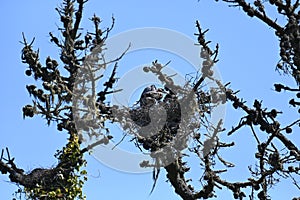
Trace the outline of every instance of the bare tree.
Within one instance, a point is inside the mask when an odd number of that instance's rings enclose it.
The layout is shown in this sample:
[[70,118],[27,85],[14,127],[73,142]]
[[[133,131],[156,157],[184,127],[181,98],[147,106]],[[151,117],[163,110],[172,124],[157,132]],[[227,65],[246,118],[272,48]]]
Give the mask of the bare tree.
[[[300,189],[298,182],[300,153],[295,141],[290,140],[288,135],[300,125],[300,119],[295,119],[284,127],[276,118],[281,113],[279,108],[267,109],[258,98],[254,101],[253,105],[249,105],[238,95],[238,91],[229,90],[229,83],[224,83],[214,78],[214,65],[218,62],[219,44],[212,48],[205,38],[207,30],[203,30],[198,21],[196,23],[197,42],[201,51],[202,67],[197,76],[192,77],[183,85],[177,85],[170,75],[164,73],[164,65],[156,61],[144,67],[144,72],[155,74],[164,87],[160,88],[152,86],[144,90],[138,103],[132,107],[122,107],[109,104],[106,99],[110,95],[119,91],[114,88],[117,81],[116,73],[119,60],[125,55],[126,51],[113,60],[105,60],[105,42],[114,24],[113,18],[111,27],[105,29],[100,27],[102,21],[95,14],[91,19],[95,30],[82,34],[80,27],[84,5],[88,1],[78,0],[63,0],[62,6],[56,9],[62,25],[59,29],[61,37],[49,33],[51,41],[59,49],[60,62],[48,56],[42,63],[39,56],[39,51],[33,49],[33,40],[29,43],[23,34],[22,60],[27,66],[25,73],[37,81],[37,85],[26,85],[28,92],[32,97],[32,104],[23,107],[23,118],[39,115],[46,119],[48,125],[55,122],[58,131],[64,131],[68,136],[67,144],[55,154],[59,164],[51,168],[37,168],[27,173],[15,164],[15,159],[11,156],[8,148],[2,150],[0,160],[0,170],[2,174],[8,174],[10,181],[20,186],[19,199],[24,193],[27,199],[85,199],[82,189],[86,176],[86,171],[81,169],[86,163],[83,155],[99,145],[107,145],[113,137],[105,123],[111,122],[122,126],[138,149],[149,153],[155,162],[146,160],[140,163],[140,167],[149,167],[153,169],[153,190],[161,169],[165,170],[169,181],[177,194],[186,200],[216,198],[216,190],[226,187],[231,191],[235,199],[270,199],[269,189],[282,179],[291,179],[296,187]],[[299,112],[300,103],[296,98],[300,98],[300,55],[299,2],[272,0],[268,2],[254,1],[253,5],[243,0],[222,0],[232,7],[239,7],[251,17],[256,17],[273,29],[280,42],[280,59],[276,67],[279,72],[290,75],[295,81],[295,86],[286,86],[281,83],[274,83],[275,92],[287,91],[296,94],[294,98],[286,101]],[[227,181],[223,176],[229,168],[235,168],[234,164],[222,157],[221,152],[234,146],[235,142],[223,143],[219,136],[237,134],[244,128],[249,128],[257,143],[255,157],[258,164],[254,167],[249,167],[250,176],[244,180],[233,182]],[[209,117],[214,107],[231,102],[233,108],[242,110],[244,114],[239,121],[234,124],[231,130],[224,130],[222,118],[215,124],[210,123]],[[196,156],[203,172],[199,178],[202,188],[195,188],[185,174],[192,168],[185,160],[187,154],[182,151],[187,149],[190,155]],[[160,112],[165,109],[167,117],[160,128],[148,125],[151,121],[150,112]],[[278,9],[278,14],[287,18],[287,24],[278,24],[276,19],[271,19],[264,7],[266,3]],[[112,63],[111,76],[106,80],[101,72],[102,68],[107,70]],[[216,86],[208,91],[204,86],[205,79],[215,82]],[[224,168],[215,170],[216,163],[221,163]],[[99,80],[103,81],[101,89],[96,86]],[[87,145],[83,142],[92,139],[94,141]],[[147,125],[147,130],[139,128]],[[161,118],[154,119],[159,123]],[[251,192],[246,195],[246,190]]]

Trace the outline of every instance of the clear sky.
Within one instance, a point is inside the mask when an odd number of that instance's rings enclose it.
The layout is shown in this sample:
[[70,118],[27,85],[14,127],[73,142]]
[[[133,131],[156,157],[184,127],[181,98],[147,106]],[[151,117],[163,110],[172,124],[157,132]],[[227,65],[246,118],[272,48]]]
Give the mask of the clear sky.
[[[82,27],[84,33],[92,27],[88,20],[95,12],[103,21],[103,26],[110,26],[112,14],[116,19],[115,27],[111,33],[112,36],[132,29],[148,27],[156,27],[165,28],[182,33],[196,42],[195,31],[195,21],[199,20],[203,28],[211,29],[206,36],[213,44],[220,43],[220,50],[218,67],[224,82],[231,82],[231,89],[240,90],[239,96],[245,99],[251,106],[255,98],[264,99],[263,104],[270,109],[278,107],[287,114],[280,119],[286,124],[299,116],[287,105],[289,94],[280,95],[273,91],[273,83],[279,81],[293,85],[296,84],[286,76],[279,76],[275,69],[275,65],[279,59],[278,52],[278,40],[271,29],[256,19],[250,19],[239,8],[229,8],[226,4],[203,0],[199,2],[195,0],[183,1],[161,1],[157,0],[147,1],[119,1],[115,0],[105,1],[90,0],[86,5]],[[48,56],[58,57],[58,50],[50,43],[49,32],[58,33],[59,19],[54,8],[59,4],[59,0],[45,1],[34,0],[20,1],[11,0],[1,2],[0,24],[1,28],[0,34],[1,54],[0,52],[2,75],[0,81],[2,97],[0,101],[0,108],[2,112],[0,116],[1,130],[0,149],[9,147],[11,155],[16,157],[16,164],[28,171],[37,167],[50,167],[56,165],[56,160],[53,156],[55,150],[61,148],[65,143],[65,135],[56,131],[55,126],[46,127],[46,122],[38,117],[22,120],[22,107],[32,101],[26,91],[25,85],[34,81],[24,75],[25,68],[20,59],[22,45],[18,42],[22,40],[22,31],[29,40],[36,36],[34,47],[39,48],[42,59]],[[165,173],[161,173],[158,183],[153,193],[149,195],[152,185],[152,173],[136,174],[121,172],[106,166],[99,162],[93,156],[87,155],[88,167],[89,179],[84,189],[88,199],[129,199],[133,200],[180,199],[166,180]],[[237,162],[238,170],[229,172],[227,180],[237,180],[247,173],[247,165],[253,165],[254,150],[250,145],[255,141],[247,128],[225,140],[229,141],[235,140],[237,145],[232,151],[223,153],[228,160]],[[132,53],[126,62],[120,62],[120,76],[136,66],[151,62],[157,58],[164,63],[171,59],[166,54],[157,52],[145,52]],[[280,184],[276,191],[271,191],[274,195],[273,199],[288,199],[298,194],[289,180]],[[13,184],[7,182],[9,177],[0,175],[0,199],[10,199],[12,194],[18,188]],[[228,129],[238,122],[242,112],[232,110],[229,105],[226,112],[225,124]],[[219,199],[232,199],[231,193],[224,188],[221,192],[217,192]],[[197,181],[201,175],[196,171],[190,175]],[[295,139],[299,144],[299,137],[294,133],[290,137]],[[198,167],[196,161],[191,167]],[[231,195],[225,198],[221,195]],[[279,17],[279,21],[285,20]]]

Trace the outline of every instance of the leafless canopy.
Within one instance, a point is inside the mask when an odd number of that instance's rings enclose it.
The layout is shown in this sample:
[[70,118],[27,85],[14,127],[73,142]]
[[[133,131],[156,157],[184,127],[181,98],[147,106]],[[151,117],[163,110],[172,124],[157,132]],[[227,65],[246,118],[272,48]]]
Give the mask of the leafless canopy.
[[[63,131],[69,136],[66,145],[54,155],[59,163],[52,168],[37,168],[28,173],[16,165],[7,148],[2,150],[0,160],[0,173],[9,175],[9,180],[20,186],[17,195],[25,194],[27,199],[83,199],[82,189],[86,172],[80,168],[85,165],[84,154],[99,145],[107,145],[113,137],[105,123],[109,122],[122,125],[131,140],[141,151],[149,153],[155,162],[143,161],[139,166],[153,168],[154,189],[160,170],[165,170],[169,181],[176,193],[186,200],[205,199],[216,197],[217,189],[228,188],[236,199],[270,199],[269,189],[282,179],[291,179],[295,186],[300,189],[298,182],[300,170],[300,151],[295,142],[289,139],[289,134],[298,129],[300,119],[296,119],[285,127],[277,120],[281,108],[267,108],[259,98],[249,105],[233,90],[229,88],[229,83],[224,83],[214,78],[214,66],[218,62],[219,46],[211,47],[211,41],[206,40],[205,36],[208,30],[203,30],[198,20],[196,24],[196,40],[201,50],[202,68],[182,86],[176,84],[170,75],[164,73],[164,65],[156,61],[144,67],[144,72],[155,74],[164,87],[159,90],[165,94],[152,99],[152,105],[138,104],[133,107],[121,107],[107,103],[108,96],[118,91],[114,89],[117,79],[118,61],[125,55],[126,51],[113,60],[105,60],[105,42],[114,24],[113,18],[111,27],[104,29],[100,27],[102,21],[95,15],[90,19],[94,26],[94,31],[83,33],[80,28],[85,0],[63,0],[62,6],[56,9],[63,27],[59,28],[61,38],[49,32],[51,41],[59,50],[59,62],[49,56],[44,61],[40,61],[39,50],[33,50],[33,41],[29,43],[23,34],[22,62],[27,65],[26,75],[34,78],[39,84],[26,86],[33,103],[23,106],[23,118],[38,115],[44,117],[48,124],[55,123],[58,131]],[[299,22],[300,18],[299,1],[281,0],[271,0],[267,2],[256,0],[252,4],[242,0],[222,0],[232,7],[240,7],[248,16],[257,18],[273,29],[280,42],[280,59],[276,68],[281,73],[289,74],[295,81],[295,86],[288,86],[275,82],[274,87],[277,92],[285,91],[294,93],[296,97],[285,102],[295,108],[295,112],[300,112],[300,33]],[[241,130],[248,128],[257,142],[254,147],[256,163],[249,163],[250,176],[243,180],[231,182],[223,178],[229,168],[234,168],[235,164],[228,161],[221,153],[225,148],[229,152],[235,144],[234,141],[227,143],[222,141],[220,136],[229,138],[234,134],[240,134]],[[231,104],[234,109],[242,110],[244,114],[238,122],[234,122],[231,130],[224,130],[222,119],[216,125],[209,122],[210,114],[215,107],[222,104]],[[148,129],[150,133],[146,134],[138,128],[150,123],[149,112],[153,109],[157,112],[164,108],[168,116],[162,128],[152,127]],[[184,160],[192,154],[197,159],[203,173],[191,180],[186,177],[192,166]],[[287,20],[286,24],[279,24],[276,19],[270,19],[265,4],[275,7],[280,15],[285,16]],[[209,90],[205,87],[205,81],[214,81],[218,87]],[[111,70],[110,76],[106,81],[101,71],[102,69]],[[90,138],[98,139],[85,147],[82,142]],[[200,188],[194,188],[193,183],[198,180],[202,183]],[[102,88],[96,87],[97,81],[102,81]],[[216,169],[216,163],[221,163],[223,168]]]

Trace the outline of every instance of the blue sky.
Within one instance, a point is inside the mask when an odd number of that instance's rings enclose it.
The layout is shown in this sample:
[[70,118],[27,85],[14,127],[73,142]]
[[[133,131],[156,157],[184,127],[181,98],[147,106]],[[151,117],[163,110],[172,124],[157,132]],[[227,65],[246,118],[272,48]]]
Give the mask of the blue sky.
[[[242,91],[238,94],[251,105],[255,98],[264,99],[263,104],[269,108],[278,107],[286,113],[285,117],[279,118],[286,124],[296,117],[300,117],[287,104],[290,94],[278,95],[273,89],[273,82],[283,82],[292,85],[296,84],[286,76],[279,76],[275,70],[275,66],[278,60],[278,40],[271,29],[256,19],[251,19],[237,8],[229,8],[226,4],[203,0],[199,2],[195,0],[183,1],[161,1],[157,0],[147,1],[132,0],[128,1],[102,1],[90,0],[86,5],[83,22],[84,32],[93,28],[88,20],[94,13],[101,17],[104,26],[110,26],[112,14],[116,19],[115,27],[110,34],[115,35],[131,29],[147,27],[158,27],[171,29],[186,35],[196,42],[195,31],[195,21],[199,20],[203,28],[211,29],[206,36],[213,44],[220,43],[219,62],[217,66],[224,82],[231,82],[232,89]],[[49,32],[58,33],[59,18],[54,9],[60,1],[47,1],[29,0],[27,1],[2,1],[2,10],[0,14],[1,29],[0,33],[2,77],[0,81],[2,96],[0,103],[2,114],[0,116],[1,132],[0,148],[9,147],[11,153],[16,159],[16,164],[28,171],[37,167],[50,167],[55,165],[56,161],[52,154],[65,144],[65,135],[56,131],[55,126],[46,127],[46,122],[38,117],[22,120],[22,107],[31,102],[24,85],[33,83],[32,79],[24,75],[25,67],[20,60],[22,33],[23,31],[28,39],[36,37],[34,47],[39,48],[41,58],[51,55],[58,57],[58,49],[50,43]],[[180,199],[173,191],[163,172],[153,193],[149,195],[152,185],[152,174],[148,173],[140,174],[133,174],[121,172],[110,168],[97,161],[94,157],[87,155],[89,179],[84,189],[88,199],[147,199],[151,200],[160,199]],[[223,153],[228,160],[238,162],[238,171],[231,171],[228,175],[228,180],[236,180],[246,174],[248,163],[253,165],[253,155],[254,149],[250,147],[254,140],[249,130],[245,128],[242,132],[225,139],[229,141],[235,140],[237,145],[232,151]],[[158,58],[164,62],[170,60],[167,54],[146,51],[137,53],[136,57],[132,55],[124,62],[120,64],[120,75],[131,69],[134,65],[149,63]],[[8,177],[0,175],[0,199],[9,199],[17,187],[13,184],[7,182]],[[278,190],[274,191],[274,199],[279,199],[295,196],[298,192],[292,187],[285,186],[289,181],[279,184]],[[243,113],[239,111],[233,111],[229,105],[226,112],[225,125],[229,128],[238,122]],[[219,198],[223,195],[230,195],[227,199],[233,198],[226,188],[218,192]],[[196,180],[202,175],[197,170],[190,175]],[[296,133],[289,136],[298,140]],[[192,167],[198,167],[197,163],[193,162]],[[279,17],[278,21],[285,21]]]

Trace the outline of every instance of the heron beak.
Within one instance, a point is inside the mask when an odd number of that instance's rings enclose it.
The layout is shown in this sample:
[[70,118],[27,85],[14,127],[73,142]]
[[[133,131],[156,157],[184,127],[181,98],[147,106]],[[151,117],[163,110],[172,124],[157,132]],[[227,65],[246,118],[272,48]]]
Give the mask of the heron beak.
[[158,88],[157,91],[162,93],[166,93],[166,91],[162,88]]

